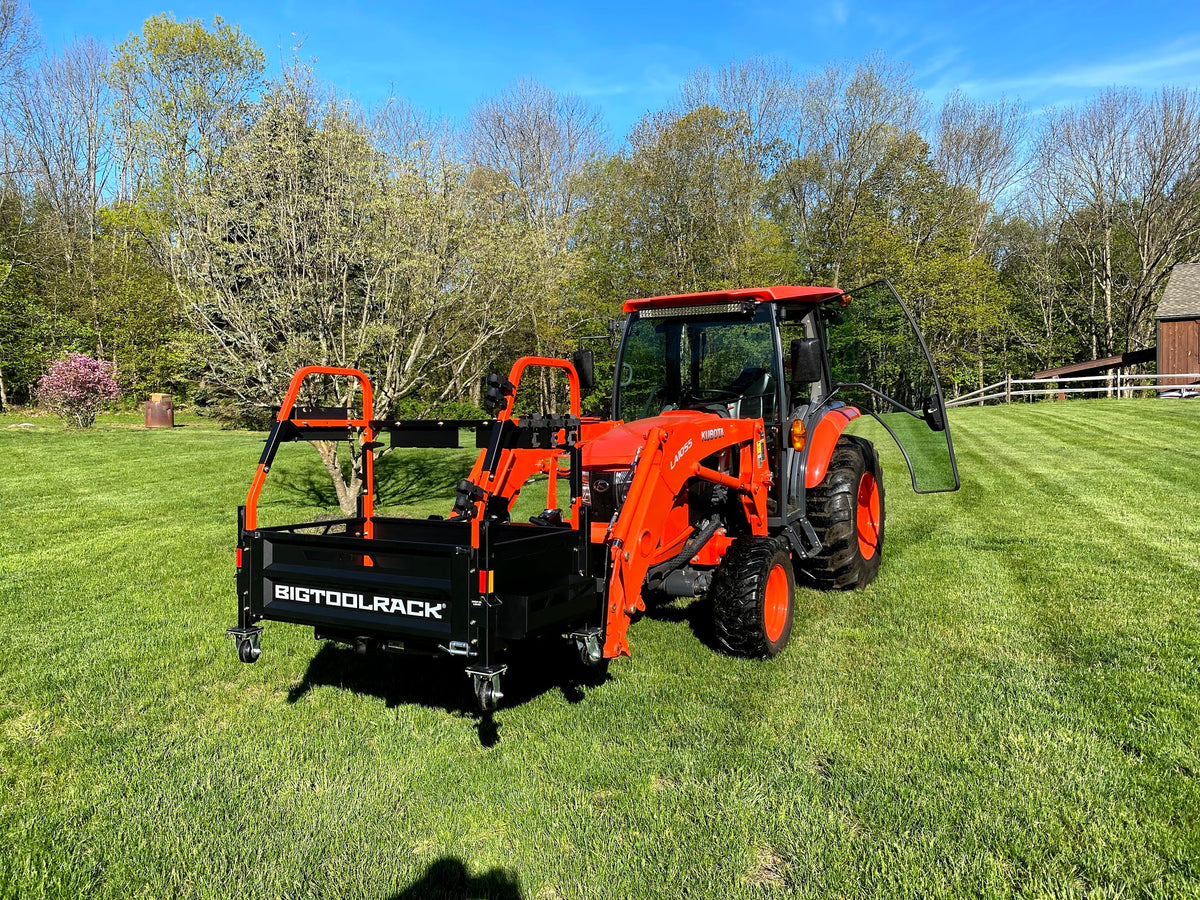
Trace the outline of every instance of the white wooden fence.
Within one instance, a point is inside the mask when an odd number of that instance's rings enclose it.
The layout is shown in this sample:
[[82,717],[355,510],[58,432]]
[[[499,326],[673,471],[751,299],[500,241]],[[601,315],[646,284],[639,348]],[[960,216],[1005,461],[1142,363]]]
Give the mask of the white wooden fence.
[[[1015,399],[1055,398],[1075,394],[1109,394],[1115,397],[1132,397],[1138,392],[1163,393],[1183,389],[1200,393],[1200,374],[1187,373],[1166,375],[1118,373],[1114,375],[1045,378],[1039,379],[1014,379],[1009,377],[1004,380],[956,397],[946,402],[946,407],[951,407],[992,402],[1011,402]],[[1166,384],[1156,383],[1166,379],[1177,380]],[[1179,384],[1177,379],[1186,379],[1190,384]]]

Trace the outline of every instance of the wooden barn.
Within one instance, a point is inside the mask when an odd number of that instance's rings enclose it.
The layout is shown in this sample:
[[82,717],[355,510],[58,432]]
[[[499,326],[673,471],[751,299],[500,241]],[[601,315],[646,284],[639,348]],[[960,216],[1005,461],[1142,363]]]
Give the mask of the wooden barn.
[[[1175,265],[1165,289],[1156,314],[1157,342],[1157,370],[1160,375],[1191,374],[1200,373],[1200,263]],[[1194,383],[1196,378],[1164,378],[1160,383],[1164,385]]]

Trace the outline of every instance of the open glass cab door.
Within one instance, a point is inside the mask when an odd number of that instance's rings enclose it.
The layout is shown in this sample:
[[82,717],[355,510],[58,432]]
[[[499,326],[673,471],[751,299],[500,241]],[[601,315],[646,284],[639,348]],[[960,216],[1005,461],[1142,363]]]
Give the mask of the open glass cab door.
[[[852,404],[879,422],[899,446],[910,471],[913,488],[917,493],[954,491],[961,487],[941,388],[935,365],[913,316],[887,279],[883,279],[847,293],[851,301],[842,309],[831,303],[826,319],[827,341],[836,398]],[[859,419],[848,430],[862,430]]]

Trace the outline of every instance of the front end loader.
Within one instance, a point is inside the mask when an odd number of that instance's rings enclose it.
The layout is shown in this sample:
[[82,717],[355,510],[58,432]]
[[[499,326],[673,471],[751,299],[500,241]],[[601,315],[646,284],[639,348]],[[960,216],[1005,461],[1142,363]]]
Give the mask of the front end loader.
[[[271,430],[239,521],[237,555],[238,625],[229,630],[245,663],[259,659],[264,619],[312,626],[317,637],[371,650],[459,659],[481,711],[493,710],[502,696],[501,679],[526,638],[559,634],[574,643],[583,664],[598,666],[630,653],[630,625],[649,604],[680,597],[705,597],[712,610],[714,639],[725,653],[762,658],[777,655],[789,642],[796,584],[826,589],[862,588],[877,577],[885,545],[884,475],[873,443],[846,430],[863,416],[874,417],[899,444],[917,492],[956,490],[959,482],[944,406],[932,360],[908,310],[886,280],[849,293],[834,288],[782,286],[645,298],[625,302],[626,322],[616,362],[611,416],[583,416],[580,395],[593,383],[591,353],[582,350],[574,359],[520,358],[506,376],[488,376],[487,393],[496,415],[484,421],[375,419],[370,380],[359,370],[311,367],[296,372]],[[364,488],[355,517],[268,527],[258,525],[258,499],[281,441],[357,440]],[[393,447],[456,447],[463,430],[473,430],[480,453],[444,518],[414,519],[375,515],[373,460],[386,434]],[[543,366],[564,372],[571,392],[568,412],[515,415],[514,403],[526,373]],[[315,376],[349,377],[360,382],[361,410],[300,409],[296,404],[306,379]],[[517,499],[546,478],[544,510],[524,523],[513,519]],[[570,495],[558,497],[558,480],[566,476]]]

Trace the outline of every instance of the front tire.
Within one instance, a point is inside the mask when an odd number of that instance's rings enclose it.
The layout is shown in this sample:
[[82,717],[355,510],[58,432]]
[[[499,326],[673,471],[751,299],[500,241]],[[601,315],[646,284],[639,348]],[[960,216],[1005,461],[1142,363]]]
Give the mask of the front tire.
[[720,649],[728,654],[753,658],[764,658],[776,656],[787,644],[792,626],[794,607],[795,581],[787,544],[775,538],[754,536],[739,538],[732,544],[714,575],[709,592],[713,607],[715,639]]
[[882,469],[874,444],[858,436],[842,435],[837,442],[826,474],[821,483],[807,493],[807,515],[823,547],[818,554],[804,561],[802,570],[803,580],[815,588],[826,590],[851,590],[865,587],[875,579],[880,568],[884,539],[885,507]]

